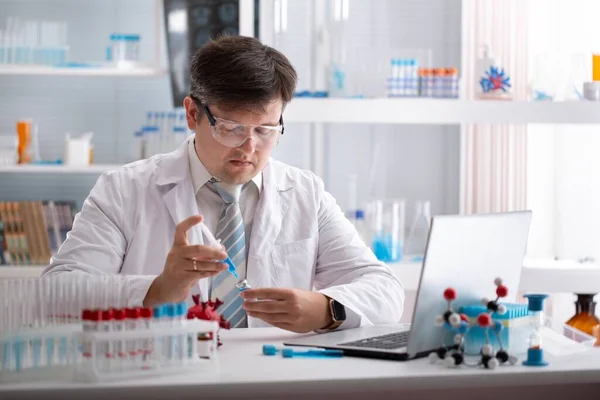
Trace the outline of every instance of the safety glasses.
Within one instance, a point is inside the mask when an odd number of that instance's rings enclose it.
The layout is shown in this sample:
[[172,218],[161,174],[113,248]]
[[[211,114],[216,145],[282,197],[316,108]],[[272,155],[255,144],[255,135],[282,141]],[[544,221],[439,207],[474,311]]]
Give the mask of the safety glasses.
[[283,119],[281,115],[278,126],[260,125],[252,125],[242,124],[216,117],[211,112],[208,107],[204,105],[200,105],[207,117],[212,131],[213,137],[220,143],[228,147],[235,148],[243,145],[252,136],[256,150],[272,148],[276,145],[284,131]]

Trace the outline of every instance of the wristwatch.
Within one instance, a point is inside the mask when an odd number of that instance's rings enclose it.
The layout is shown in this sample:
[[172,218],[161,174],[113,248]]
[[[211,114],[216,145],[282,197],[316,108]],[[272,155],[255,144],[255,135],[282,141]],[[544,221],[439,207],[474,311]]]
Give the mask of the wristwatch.
[[325,330],[333,330],[339,327],[346,319],[345,307],[340,303],[336,300],[326,296],[329,301],[329,309],[331,317],[333,321],[329,326],[325,327]]

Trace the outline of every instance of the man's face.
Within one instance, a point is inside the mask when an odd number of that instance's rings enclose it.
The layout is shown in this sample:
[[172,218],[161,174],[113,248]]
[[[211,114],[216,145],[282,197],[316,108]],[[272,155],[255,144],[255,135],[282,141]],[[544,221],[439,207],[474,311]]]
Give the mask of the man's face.
[[[195,148],[200,160],[208,171],[215,177],[227,183],[234,184],[244,184],[261,172],[268,162],[271,153],[276,144],[269,146],[262,146],[258,149],[255,135],[250,137],[238,147],[233,148],[225,146],[215,139],[208,119],[203,109],[198,109],[191,98],[187,97],[184,102],[188,127],[195,132],[196,143]],[[217,105],[209,105],[209,109],[213,116],[224,120],[236,122],[245,125],[258,125],[277,126],[280,120],[283,104],[281,100],[274,100],[265,107],[264,112],[254,112],[246,110],[232,110],[222,109]]]

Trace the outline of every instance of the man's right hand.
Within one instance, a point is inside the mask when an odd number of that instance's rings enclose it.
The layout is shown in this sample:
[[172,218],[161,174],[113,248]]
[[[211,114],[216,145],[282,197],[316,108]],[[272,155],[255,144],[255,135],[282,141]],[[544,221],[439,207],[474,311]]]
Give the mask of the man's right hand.
[[158,304],[183,301],[188,297],[191,287],[200,279],[214,276],[228,268],[221,260],[227,259],[227,253],[222,249],[201,245],[190,245],[187,236],[187,231],[194,226],[203,221],[203,216],[197,215],[188,218],[179,223],[176,228],[173,245],[168,255],[163,272],[153,281],[147,293],[143,303],[144,307],[152,307]]

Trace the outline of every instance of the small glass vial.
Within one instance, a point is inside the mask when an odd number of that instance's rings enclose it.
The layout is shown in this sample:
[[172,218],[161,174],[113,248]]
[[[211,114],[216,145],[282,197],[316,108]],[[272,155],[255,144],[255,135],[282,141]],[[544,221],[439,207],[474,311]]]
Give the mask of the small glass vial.
[[249,283],[248,283],[246,279],[243,279],[243,280],[237,283],[236,286],[240,292],[242,292],[248,289],[251,289],[251,287]]
[[528,345],[527,358],[523,363],[523,365],[530,366],[545,366],[549,364],[544,359],[543,351],[542,334],[545,318],[543,308],[543,302],[548,296],[544,294],[527,294],[523,296],[528,299],[529,323],[531,331]]

